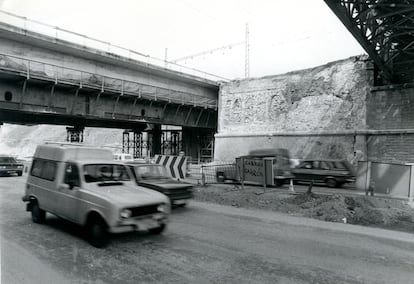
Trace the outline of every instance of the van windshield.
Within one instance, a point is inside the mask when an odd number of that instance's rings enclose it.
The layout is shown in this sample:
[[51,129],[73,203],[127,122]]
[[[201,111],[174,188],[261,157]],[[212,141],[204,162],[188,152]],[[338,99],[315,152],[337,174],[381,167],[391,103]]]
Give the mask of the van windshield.
[[85,182],[89,183],[93,182],[120,181],[129,181],[130,177],[127,170],[125,166],[116,164],[88,164],[83,166],[83,170]]

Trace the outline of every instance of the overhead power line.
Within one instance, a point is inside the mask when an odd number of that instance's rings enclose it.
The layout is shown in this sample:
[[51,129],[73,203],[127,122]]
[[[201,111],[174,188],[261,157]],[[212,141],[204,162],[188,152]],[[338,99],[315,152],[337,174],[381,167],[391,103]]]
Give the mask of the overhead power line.
[[170,60],[169,62],[174,63],[176,63],[180,61],[183,61],[208,54],[211,54],[215,52],[227,49],[231,49],[232,47],[245,44],[244,40],[243,42],[239,42],[231,44],[217,48],[212,49],[201,52],[187,56],[179,58],[174,60]]

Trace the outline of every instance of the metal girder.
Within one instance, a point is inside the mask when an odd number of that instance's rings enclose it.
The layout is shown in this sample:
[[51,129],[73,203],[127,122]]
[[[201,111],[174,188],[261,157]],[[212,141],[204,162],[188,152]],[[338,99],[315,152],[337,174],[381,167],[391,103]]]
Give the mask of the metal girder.
[[384,84],[391,83],[407,83],[414,82],[414,74],[411,67],[414,54],[410,51],[414,45],[414,0],[323,0],[342,22],[368,54],[375,64],[380,78],[376,78],[376,82]]

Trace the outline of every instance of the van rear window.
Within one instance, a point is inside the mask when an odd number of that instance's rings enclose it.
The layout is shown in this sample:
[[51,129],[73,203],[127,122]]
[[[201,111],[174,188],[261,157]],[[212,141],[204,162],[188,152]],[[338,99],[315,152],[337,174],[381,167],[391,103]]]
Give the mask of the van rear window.
[[39,159],[34,159],[33,162],[30,173],[33,176],[51,181],[53,181],[55,178],[57,163],[54,161]]

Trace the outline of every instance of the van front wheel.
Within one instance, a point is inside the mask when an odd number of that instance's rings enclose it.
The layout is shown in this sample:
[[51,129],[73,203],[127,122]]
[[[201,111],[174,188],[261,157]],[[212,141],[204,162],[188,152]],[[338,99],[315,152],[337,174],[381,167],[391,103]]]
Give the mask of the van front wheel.
[[38,224],[44,223],[46,215],[46,213],[44,210],[40,209],[38,204],[37,201],[31,201],[33,202],[32,207],[31,213],[32,215],[32,221],[35,223],[40,223]]
[[106,246],[109,240],[108,235],[107,227],[103,221],[97,218],[96,219],[91,221],[88,225],[89,237],[88,235],[90,244],[94,246],[95,247],[100,248]]

